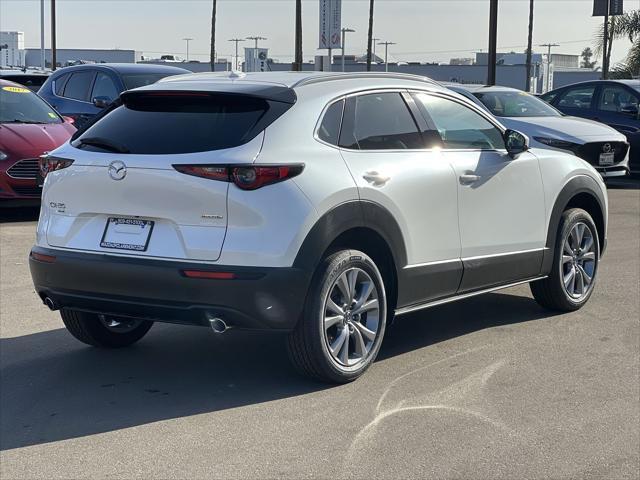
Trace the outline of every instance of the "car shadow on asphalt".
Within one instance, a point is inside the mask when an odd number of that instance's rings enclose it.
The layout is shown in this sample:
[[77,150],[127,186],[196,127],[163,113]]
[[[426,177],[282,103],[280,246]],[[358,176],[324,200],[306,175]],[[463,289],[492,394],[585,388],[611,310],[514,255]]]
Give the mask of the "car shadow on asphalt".
[[39,216],[40,207],[17,207],[13,208],[9,207],[0,207],[0,223],[11,223],[24,222],[37,221]]
[[640,176],[633,176],[635,177],[613,178],[606,181],[606,185],[608,189],[617,190],[640,190]]
[[[64,329],[60,329],[0,340],[1,386],[0,413],[0,449],[5,450],[92,435],[162,421],[304,395],[332,387],[299,377],[288,363],[283,335],[231,331],[218,336],[203,328],[155,325],[147,337],[133,347],[119,350],[102,350],[84,346],[71,337]],[[389,330],[379,357],[381,361],[480,330],[532,321],[551,316],[528,297],[501,293],[491,294],[401,317]],[[343,395],[345,390],[338,388],[328,394]]]

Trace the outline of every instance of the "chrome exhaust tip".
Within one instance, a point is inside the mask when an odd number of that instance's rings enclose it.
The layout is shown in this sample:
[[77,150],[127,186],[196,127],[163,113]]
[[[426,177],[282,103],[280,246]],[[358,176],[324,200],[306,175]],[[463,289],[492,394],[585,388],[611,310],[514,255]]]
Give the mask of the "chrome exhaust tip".
[[222,334],[230,328],[226,323],[225,321],[220,318],[216,317],[212,318],[209,318],[209,320],[210,326],[214,333],[218,334]]
[[58,310],[58,307],[54,300],[49,297],[45,297],[44,300],[44,304],[52,311]]

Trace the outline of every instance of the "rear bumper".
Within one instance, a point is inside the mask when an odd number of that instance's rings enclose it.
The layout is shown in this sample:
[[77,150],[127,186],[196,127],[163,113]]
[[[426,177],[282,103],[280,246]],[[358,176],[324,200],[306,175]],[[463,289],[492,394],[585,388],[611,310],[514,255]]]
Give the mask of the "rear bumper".
[[[292,330],[301,314],[310,280],[310,274],[295,268],[229,267],[146,259],[135,259],[99,254],[80,253],[34,247],[32,252],[56,258],[48,261],[37,260],[31,255],[29,259],[31,273],[36,291],[42,299],[49,297],[55,302],[57,308],[66,308],[117,316],[124,316],[173,323],[208,326],[210,318],[222,318],[231,328]],[[234,278],[222,280],[188,278],[183,274],[183,270],[202,270],[235,274]]]

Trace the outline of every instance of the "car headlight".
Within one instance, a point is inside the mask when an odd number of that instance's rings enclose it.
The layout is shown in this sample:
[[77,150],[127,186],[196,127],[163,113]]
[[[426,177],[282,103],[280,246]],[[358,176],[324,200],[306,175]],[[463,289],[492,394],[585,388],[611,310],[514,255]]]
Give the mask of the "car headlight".
[[554,148],[572,150],[576,149],[579,145],[575,143],[563,140],[553,138],[541,137],[533,137],[536,141]]
[[6,160],[4,159],[8,158],[8,156],[5,152],[1,151],[0,152],[0,161]]

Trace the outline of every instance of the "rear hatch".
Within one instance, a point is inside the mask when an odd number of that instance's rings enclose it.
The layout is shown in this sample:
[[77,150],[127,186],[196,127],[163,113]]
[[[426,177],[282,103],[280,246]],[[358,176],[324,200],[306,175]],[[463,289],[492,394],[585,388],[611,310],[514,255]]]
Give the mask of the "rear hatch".
[[227,227],[227,193],[231,183],[177,172],[175,165],[221,166],[253,163],[260,152],[265,128],[289,108],[290,104],[253,95],[213,92],[142,91],[129,92],[123,95],[123,104],[114,108],[55,154],[74,161],[70,167],[48,174],[43,198],[48,218],[46,230],[47,243],[55,247],[115,254],[206,261],[216,261],[220,255]]

